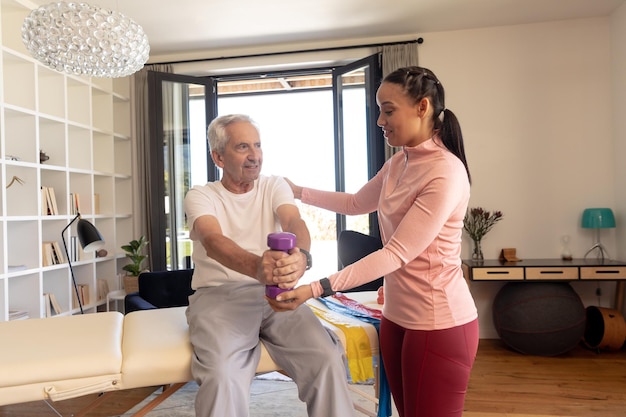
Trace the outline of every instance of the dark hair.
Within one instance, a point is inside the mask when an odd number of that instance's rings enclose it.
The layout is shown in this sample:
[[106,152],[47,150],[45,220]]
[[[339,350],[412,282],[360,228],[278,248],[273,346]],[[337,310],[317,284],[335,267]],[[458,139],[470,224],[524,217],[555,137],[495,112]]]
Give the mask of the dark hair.
[[395,84],[402,86],[405,93],[417,103],[424,98],[428,98],[433,108],[433,121],[434,129],[439,135],[446,148],[460,159],[464,165],[471,184],[471,177],[465,154],[464,145],[461,129],[457,118],[452,111],[445,108],[445,94],[443,86],[432,71],[426,68],[415,66],[410,66],[397,69],[386,76],[382,81]]

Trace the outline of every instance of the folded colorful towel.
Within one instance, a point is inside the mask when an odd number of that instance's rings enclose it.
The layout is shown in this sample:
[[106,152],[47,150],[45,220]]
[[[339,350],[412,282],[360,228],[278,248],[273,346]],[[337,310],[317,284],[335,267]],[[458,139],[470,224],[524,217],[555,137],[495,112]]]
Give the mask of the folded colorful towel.
[[312,305],[308,305],[317,317],[331,324],[341,330],[345,336],[346,344],[345,348],[349,374],[351,381],[356,383],[371,380],[375,377],[373,367],[373,359],[368,335],[361,326],[357,326],[345,320],[345,316],[331,310],[324,310]]
[[[339,313],[348,315],[373,325],[379,334],[380,328],[380,320],[382,317],[382,313],[380,310],[371,308],[360,303],[348,297],[341,293],[337,293],[328,299],[322,298],[318,298],[328,309]],[[391,404],[391,395],[390,390],[384,369],[384,365],[381,357],[379,361],[379,391],[378,396],[379,400],[378,417],[388,417],[392,415]],[[329,300],[331,298],[336,301]]]

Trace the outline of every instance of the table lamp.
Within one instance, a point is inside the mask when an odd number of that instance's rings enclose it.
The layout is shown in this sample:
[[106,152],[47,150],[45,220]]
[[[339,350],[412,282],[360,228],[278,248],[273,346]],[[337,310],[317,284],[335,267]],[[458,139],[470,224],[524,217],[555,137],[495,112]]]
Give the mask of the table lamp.
[[101,235],[95,226],[88,221],[81,218],[80,212],[78,213],[62,231],[62,239],[70,270],[74,288],[80,309],[81,314],[84,314],[83,308],[72,266],[71,258],[68,251],[64,235],[66,230],[78,219],[77,230],[78,239],[83,250],[89,252],[93,252],[103,247],[105,242]]
[[607,228],[615,228],[616,225],[614,215],[610,208],[586,208],[583,213],[581,226],[584,228],[590,228],[595,229],[595,243],[586,253],[584,257],[586,258],[592,251],[597,250],[599,259],[610,259],[608,252],[600,240],[600,229]]

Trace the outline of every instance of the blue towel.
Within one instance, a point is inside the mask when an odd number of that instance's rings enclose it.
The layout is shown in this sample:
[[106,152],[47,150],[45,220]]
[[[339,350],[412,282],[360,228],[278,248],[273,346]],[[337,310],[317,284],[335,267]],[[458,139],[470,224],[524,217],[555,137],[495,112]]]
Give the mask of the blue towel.
[[[384,368],[383,360],[381,355],[379,363],[379,388],[378,399],[379,397],[378,417],[388,417],[392,415],[391,404],[391,396],[389,387]],[[352,309],[346,306],[322,298],[318,298],[326,307],[333,311],[353,317],[362,321],[373,325],[378,333],[379,335],[380,327],[380,320],[358,311]]]

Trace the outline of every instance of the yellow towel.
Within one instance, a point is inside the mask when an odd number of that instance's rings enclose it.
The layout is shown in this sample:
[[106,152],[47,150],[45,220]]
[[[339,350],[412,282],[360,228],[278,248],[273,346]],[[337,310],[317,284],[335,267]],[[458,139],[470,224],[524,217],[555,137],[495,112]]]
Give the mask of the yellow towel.
[[345,336],[346,340],[346,353],[350,375],[353,382],[364,382],[370,379],[374,378],[373,361],[369,338],[362,326],[355,325],[346,321],[341,314],[328,310],[324,310],[310,304],[308,305],[317,317],[335,326],[341,330]]

